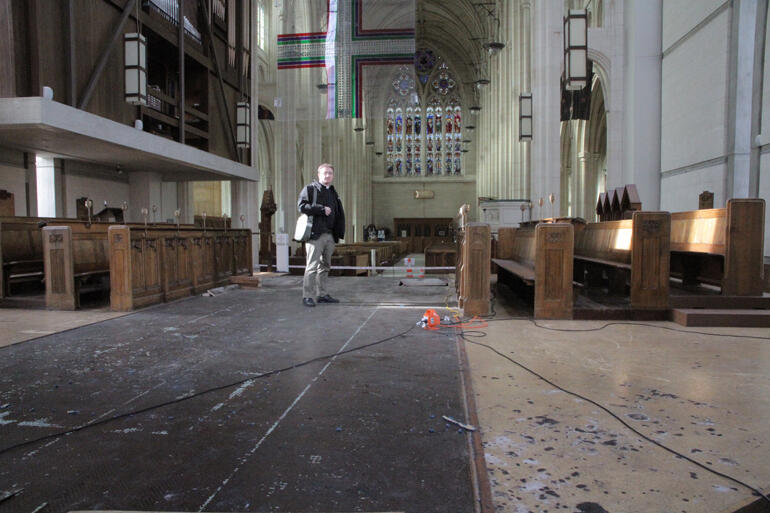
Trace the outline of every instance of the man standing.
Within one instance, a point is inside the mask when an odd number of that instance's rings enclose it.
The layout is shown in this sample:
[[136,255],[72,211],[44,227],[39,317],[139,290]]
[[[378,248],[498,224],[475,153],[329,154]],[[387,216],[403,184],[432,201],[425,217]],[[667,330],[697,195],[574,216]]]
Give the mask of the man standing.
[[305,187],[300,194],[298,202],[298,209],[302,213],[313,217],[313,221],[310,240],[306,242],[306,266],[303,282],[303,304],[308,307],[316,306],[315,296],[318,303],[338,303],[339,301],[328,294],[325,289],[326,281],[331,265],[331,258],[335,247],[335,243],[344,238],[345,224],[344,213],[341,202],[332,184],[334,176],[334,169],[331,164],[323,163],[317,169],[318,179]]

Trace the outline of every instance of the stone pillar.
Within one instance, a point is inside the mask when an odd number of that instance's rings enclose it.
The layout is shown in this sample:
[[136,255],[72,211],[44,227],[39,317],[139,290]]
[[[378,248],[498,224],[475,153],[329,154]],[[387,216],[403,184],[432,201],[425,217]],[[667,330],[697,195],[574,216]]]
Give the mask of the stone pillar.
[[[754,92],[757,85],[755,74],[761,73],[761,67],[757,67],[755,61],[755,52],[763,52],[764,38],[757,39],[758,0],[735,0],[733,7],[730,47],[729,77],[727,105],[728,112],[727,153],[727,179],[725,199],[754,197],[758,194],[759,166],[759,158],[758,151],[752,152],[752,142],[758,131],[758,127],[752,128],[754,117]],[[757,94],[761,95],[761,82]]]
[[598,200],[598,188],[600,172],[600,164],[602,155],[597,153],[586,153],[585,160],[585,180],[583,184],[583,194],[584,208],[581,215],[587,222],[599,221],[596,218],[595,208]]
[[[194,207],[193,182],[177,182],[177,209],[179,209],[181,214],[179,222],[182,224],[192,224],[194,221]],[[173,210],[177,210],[172,208],[172,214],[173,216]]]
[[[150,172],[129,172],[129,198],[127,216],[126,222],[143,222],[144,218],[141,213],[142,208],[147,208],[150,217],[152,205],[161,206],[162,194],[162,182],[160,173]],[[147,220],[152,220],[149,216]],[[98,207],[94,208],[98,211]]]
[[590,153],[582,151],[577,153],[577,163],[578,161],[576,186],[573,193],[573,204],[574,206],[572,214],[574,216],[586,218],[587,200],[587,183],[590,179]]
[[[656,210],[660,208],[661,166],[662,40],[662,0],[628,0],[624,5],[626,88],[624,92],[625,104],[625,132],[623,140],[625,158],[622,183],[611,182],[610,186],[621,186],[632,182],[636,185],[646,210]],[[608,129],[608,148],[610,134]]]
[[[244,180],[231,180],[232,218],[232,228],[237,229],[249,229],[253,234],[259,231],[259,203],[257,183]],[[252,234],[252,262],[259,262],[258,254],[259,248],[258,240]]]
[[560,191],[560,127],[557,121],[560,117],[560,80],[563,51],[562,31],[563,5],[558,2],[535,2],[532,8],[534,12],[532,70],[533,115],[532,168],[531,196],[533,201],[547,197],[552,192],[555,196],[555,204],[561,205],[560,196],[567,191]]

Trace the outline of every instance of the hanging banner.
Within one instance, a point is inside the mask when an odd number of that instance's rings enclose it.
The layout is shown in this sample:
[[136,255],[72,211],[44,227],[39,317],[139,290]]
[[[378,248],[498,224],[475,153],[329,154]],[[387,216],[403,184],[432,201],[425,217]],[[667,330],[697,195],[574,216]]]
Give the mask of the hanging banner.
[[[326,83],[316,84],[317,89],[326,89],[326,119],[362,118],[364,93],[367,88],[385,86],[367,83],[365,70],[375,66],[413,65],[415,52],[415,0],[317,0],[326,4],[326,17],[318,23],[318,30],[282,34],[278,35],[278,70],[287,72],[311,68],[324,68]],[[301,27],[308,22],[297,14],[286,10],[284,26]]]

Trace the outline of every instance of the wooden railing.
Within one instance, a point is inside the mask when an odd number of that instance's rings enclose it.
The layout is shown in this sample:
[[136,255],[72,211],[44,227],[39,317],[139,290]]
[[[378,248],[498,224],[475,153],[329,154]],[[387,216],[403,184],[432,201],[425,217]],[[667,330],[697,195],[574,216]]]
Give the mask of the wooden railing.
[[210,288],[226,284],[232,275],[250,275],[252,270],[251,234],[249,230],[210,230],[204,231],[196,229],[146,229],[122,225],[109,227],[110,255],[111,309],[117,311],[127,311],[151,304],[200,293]]

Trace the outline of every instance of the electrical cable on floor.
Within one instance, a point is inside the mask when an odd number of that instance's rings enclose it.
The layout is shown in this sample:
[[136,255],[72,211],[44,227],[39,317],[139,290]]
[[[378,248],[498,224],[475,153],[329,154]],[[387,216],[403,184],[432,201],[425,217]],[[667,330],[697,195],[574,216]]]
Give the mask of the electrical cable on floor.
[[[470,340],[470,338],[483,338],[487,333],[477,332],[470,336],[468,332],[464,331],[461,324],[456,328],[450,324],[445,327],[455,329],[455,333],[463,340],[469,343],[483,347],[493,352],[533,375],[556,389],[585,401],[601,409],[629,430],[643,439],[665,450],[679,458],[683,459],[713,474],[731,481],[751,491],[756,495],[762,498],[770,504],[770,497],[758,489],[738,479],[709,467],[647,436],[629,424],[602,404],[580,394],[567,389],[557,384],[523,364],[502,353],[490,345]],[[633,323],[638,325],[656,327],[655,325],[647,325],[643,323]],[[558,330],[562,331],[595,331],[593,330]],[[627,324],[625,323],[610,323],[607,325],[618,324]]]
[[413,326],[402,332],[380,340],[335,353],[321,356],[285,367],[254,375],[237,381],[211,388],[175,399],[97,421],[66,430],[23,442],[4,448],[0,449],[0,456],[17,449],[47,440],[64,436],[109,423],[117,420],[144,413],[182,402],[214,392],[241,385],[249,381],[267,377],[284,372],[306,366],[312,363],[319,362],[379,345],[397,338],[405,336],[417,326]]
[[728,334],[720,333],[713,333],[679,329],[666,326],[630,321],[622,322],[610,322],[596,328],[580,329],[560,328],[556,328],[540,325],[532,318],[528,319],[538,328],[552,331],[571,332],[586,332],[599,331],[614,325],[625,325],[649,327],[682,333],[724,337],[741,338],[764,340],[770,340],[770,337],[765,337],[749,335]]
[[[636,435],[676,456],[689,462],[713,474],[739,484],[770,503],[770,498],[759,490],[744,482],[706,466],[693,459],[666,446],[642,433],[604,406],[582,395],[559,386],[538,373],[488,345],[469,339],[487,337],[486,333],[474,330],[465,332],[464,328],[480,328],[487,327],[489,322],[512,320],[528,320],[541,329],[563,332],[593,332],[602,330],[614,325],[629,325],[663,329],[676,332],[714,336],[770,340],[770,337],[765,337],[712,333],[692,331],[645,323],[633,322],[609,322],[599,327],[586,329],[556,328],[540,325],[531,317],[494,318],[496,314],[493,309],[491,315],[475,317],[463,322],[458,314],[459,310],[449,307],[445,297],[446,308],[453,313],[456,321],[440,325],[440,328],[448,328],[466,342],[483,347],[516,365],[557,389],[590,403],[604,411]],[[258,374],[230,383],[211,388],[172,400],[91,423],[0,449],[0,456],[16,449],[51,439],[65,436],[121,419],[155,410],[167,406],[183,402],[206,394],[241,385],[245,382],[274,375],[338,356],[366,349],[406,335],[416,327],[413,326],[403,332],[374,342],[332,354],[321,356],[282,368]],[[425,303],[393,303],[394,306],[425,306]],[[350,305],[364,305],[365,303],[346,302]],[[387,303],[375,303],[380,306]]]

